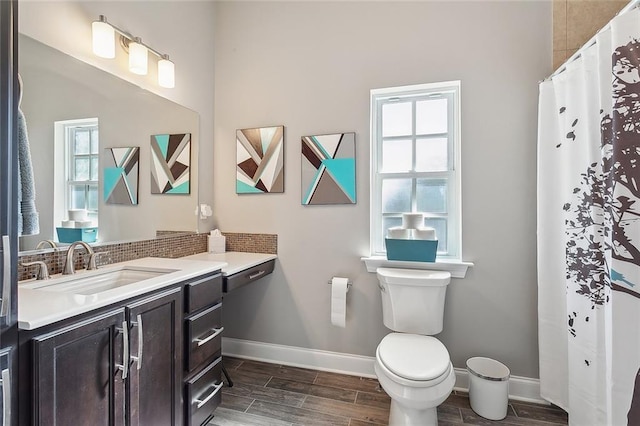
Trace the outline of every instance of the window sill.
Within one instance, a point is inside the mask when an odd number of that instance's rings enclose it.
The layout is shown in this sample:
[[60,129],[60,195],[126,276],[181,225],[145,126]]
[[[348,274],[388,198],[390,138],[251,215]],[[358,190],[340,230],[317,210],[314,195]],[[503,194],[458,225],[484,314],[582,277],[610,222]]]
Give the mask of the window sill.
[[369,257],[362,257],[361,259],[365,264],[368,272],[375,273],[378,267],[406,268],[413,269],[431,270],[450,271],[452,278],[465,278],[468,268],[474,266],[474,263],[454,260],[436,260],[436,262],[424,262],[404,261],[388,260],[383,256],[371,256]]

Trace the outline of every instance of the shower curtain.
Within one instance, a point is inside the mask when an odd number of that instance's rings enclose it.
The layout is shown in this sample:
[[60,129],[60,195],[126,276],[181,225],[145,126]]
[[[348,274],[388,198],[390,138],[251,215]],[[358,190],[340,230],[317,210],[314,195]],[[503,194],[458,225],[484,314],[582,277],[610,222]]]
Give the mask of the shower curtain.
[[562,72],[540,84],[538,143],[538,280],[540,383],[542,397],[568,411],[570,425],[640,425],[640,60],[640,11],[635,9],[613,19],[608,29],[599,33],[594,44]]

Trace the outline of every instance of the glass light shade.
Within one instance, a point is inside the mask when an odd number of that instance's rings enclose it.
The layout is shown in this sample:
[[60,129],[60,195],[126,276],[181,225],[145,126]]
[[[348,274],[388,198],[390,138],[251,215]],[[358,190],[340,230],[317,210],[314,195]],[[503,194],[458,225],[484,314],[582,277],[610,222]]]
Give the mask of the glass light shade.
[[163,58],[158,61],[158,83],[161,87],[170,88],[175,88],[175,67],[173,62],[166,58]]
[[97,56],[105,58],[115,58],[115,31],[113,27],[106,22],[100,21],[94,21],[92,24],[92,31],[93,51]]
[[143,75],[147,75],[148,63],[148,51],[147,47],[135,41],[129,42],[129,67],[130,71],[136,74]]

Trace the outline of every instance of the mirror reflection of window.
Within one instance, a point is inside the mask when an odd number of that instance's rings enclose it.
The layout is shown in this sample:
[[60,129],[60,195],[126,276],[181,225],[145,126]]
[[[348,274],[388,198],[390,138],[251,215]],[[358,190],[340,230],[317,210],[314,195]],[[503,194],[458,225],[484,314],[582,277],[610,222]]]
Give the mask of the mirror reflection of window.
[[63,147],[60,151],[64,152],[64,162],[56,162],[55,173],[56,177],[54,191],[57,202],[53,221],[59,224],[61,220],[68,220],[67,214],[68,210],[82,209],[87,211],[87,220],[92,222],[92,227],[98,227],[98,193],[99,159],[99,127],[97,118],[70,120],[55,122],[55,143],[57,147]]
[[83,209],[87,210],[90,220],[97,220],[98,202],[97,194],[98,188],[98,127],[97,123],[89,125],[73,125],[67,127],[68,138],[67,143],[67,205],[69,209]]

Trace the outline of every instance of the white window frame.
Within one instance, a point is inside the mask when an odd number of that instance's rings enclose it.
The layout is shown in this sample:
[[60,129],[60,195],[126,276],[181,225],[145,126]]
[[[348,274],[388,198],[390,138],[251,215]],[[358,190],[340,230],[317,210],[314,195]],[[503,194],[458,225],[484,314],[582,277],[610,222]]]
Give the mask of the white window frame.
[[[461,193],[460,122],[460,81],[447,81],[449,82],[433,83],[371,90],[371,155],[370,162],[371,168],[370,193],[370,248],[371,256],[386,256],[384,244],[382,203],[382,183],[385,179],[396,178],[443,178],[447,180],[447,211],[445,215],[429,214],[428,217],[447,217],[447,251],[438,253],[437,259],[461,261],[462,250],[461,229]],[[415,101],[424,98],[432,99],[438,97],[446,97],[450,100],[448,115],[448,146],[449,170],[442,172],[419,172],[411,171],[396,173],[387,173],[382,171],[382,104],[405,99],[413,99],[413,112],[414,116],[412,133],[413,159],[415,167],[415,153],[416,139],[424,137],[415,134]],[[411,203],[412,211],[416,211],[415,183],[414,179]],[[443,134],[429,136],[443,137]]]
[[[100,196],[99,191],[99,180],[77,181],[70,180],[73,155],[72,138],[73,129],[81,127],[99,127],[99,121],[97,117],[92,118],[58,121],[54,123],[54,152],[56,157],[54,163],[54,222],[55,226],[60,226],[61,221],[68,220],[67,213],[70,208],[71,195],[70,190],[71,186],[75,184],[90,185],[95,185],[98,191],[98,197]],[[89,219],[93,221],[94,226],[98,226],[98,210],[88,210]],[[100,153],[98,148],[98,161],[100,161]]]

